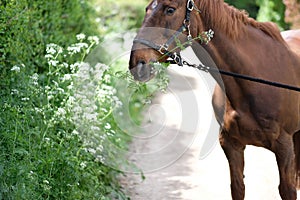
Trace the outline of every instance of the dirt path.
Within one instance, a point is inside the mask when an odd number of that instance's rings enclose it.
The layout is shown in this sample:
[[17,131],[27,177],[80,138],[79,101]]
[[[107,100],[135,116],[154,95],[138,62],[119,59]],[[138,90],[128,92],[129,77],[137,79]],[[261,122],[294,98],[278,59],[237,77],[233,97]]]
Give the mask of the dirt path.
[[[175,199],[190,200],[231,200],[228,163],[223,152],[218,143],[208,156],[200,161],[199,156],[209,129],[209,125],[214,118],[212,116],[211,99],[205,82],[202,76],[193,70],[184,70],[174,68],[171,70],[171,81],[168,93],[159,95],[153,102],[149,110],[149,114],[148,119],[143,128],[144,134],[137,135],[131,146],[131,154],[130,158],[139,167],[144,171],[145,179],[144,181],[139,174],[127,173],[124,182],[124,186],[132,200],[171,200]],[[265,149],[248,146],[245,155],[245,173],[246,195],[246,200],[275,200],[280,199],[277,188],[279,181],[276,162],[273,154]],[[177,74],[180,70],[180,76]]]

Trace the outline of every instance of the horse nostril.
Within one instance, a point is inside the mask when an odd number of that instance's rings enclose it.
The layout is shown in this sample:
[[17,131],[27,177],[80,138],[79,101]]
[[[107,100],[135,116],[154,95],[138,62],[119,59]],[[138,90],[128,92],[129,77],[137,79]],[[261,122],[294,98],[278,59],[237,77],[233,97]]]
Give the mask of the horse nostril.
[[144,60],[140,59],[142,60],[137,60],[136,64],[130,70],[131,73],[134,77],[134,79],[143,82],[145,82],[149,80],[153,77],[154,77],[155,73],[154,67],[149,63],[149,64]]
[[147,72],[146,73],[147,69],[146,71],[147,66],[146,68],[146,62],[142,60],[140,60],[139,62],[138,60],[137,69],[137,74],[139,77],[143,77]]
[[145,65],[147,63],[143,60],[139,60],[137,65]]

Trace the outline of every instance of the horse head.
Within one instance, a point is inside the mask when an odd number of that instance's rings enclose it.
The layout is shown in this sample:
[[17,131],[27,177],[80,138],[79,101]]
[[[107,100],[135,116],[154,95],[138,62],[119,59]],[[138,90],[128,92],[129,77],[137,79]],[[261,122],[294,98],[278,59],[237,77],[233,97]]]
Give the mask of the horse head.
[[177,64],[182,65],[180,56],[178,56],[179,48],[176,49],[176,41],[185,42],[192,39],[192,37],[196,37],[198,33],[201,29],[197,23],[201,22],[199,12],[193,12],[196,8],[193,0],[154,0],[146,7],[146,14],[142,26],[137,34],[132,47],[129,65],[130,72],[137,81],[146,82],[155,76],[155,71],[153,65],[156,62],[165,62],[170,56]]

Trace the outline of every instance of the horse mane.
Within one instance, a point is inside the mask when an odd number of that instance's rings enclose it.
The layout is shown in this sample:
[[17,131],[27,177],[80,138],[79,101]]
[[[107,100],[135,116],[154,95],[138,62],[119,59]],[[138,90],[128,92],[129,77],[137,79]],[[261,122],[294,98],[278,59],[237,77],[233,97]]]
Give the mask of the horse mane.
[[214,28],[222,30],[230,37],[233,39],[237,38],[238,35],[243,34],[247,25],[249,25],[262,31],[273,39],[283,43],[285,43],[282,37],[278,28],[274,23],[268,22],[258,22],[252,18],[249,17],[248,13],[244,10],[239,10],[234,7],[229,5],[222,0],[200,0],[200,4],[199,8],[205,16],[204,19],[206,24],[214,25],[210,28]]

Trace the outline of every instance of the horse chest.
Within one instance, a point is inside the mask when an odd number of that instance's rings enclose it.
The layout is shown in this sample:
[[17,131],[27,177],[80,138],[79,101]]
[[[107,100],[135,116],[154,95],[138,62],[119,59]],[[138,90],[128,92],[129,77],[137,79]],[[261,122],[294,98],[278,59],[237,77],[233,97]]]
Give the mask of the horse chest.
[[240,142],[245,145],[254,145],[269,148],[272,146],[272,141],[276,140],[279,136],[280,132],[280,127],[277,122],[273,119],[265,115],[258,115],[254,116],[249,112],[243,112],[235,110],[227,106],[224,115],[224,122],[222,128],[229,137]]

